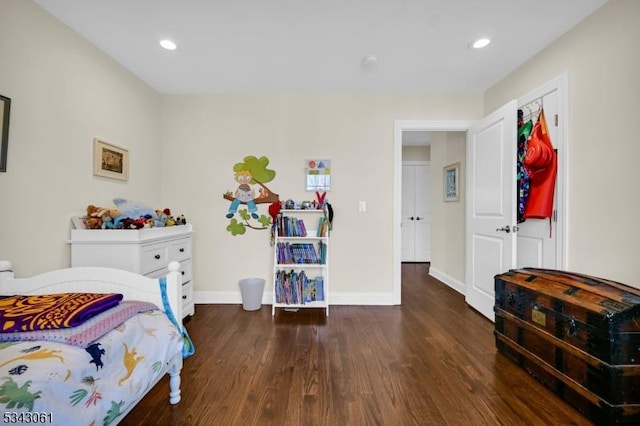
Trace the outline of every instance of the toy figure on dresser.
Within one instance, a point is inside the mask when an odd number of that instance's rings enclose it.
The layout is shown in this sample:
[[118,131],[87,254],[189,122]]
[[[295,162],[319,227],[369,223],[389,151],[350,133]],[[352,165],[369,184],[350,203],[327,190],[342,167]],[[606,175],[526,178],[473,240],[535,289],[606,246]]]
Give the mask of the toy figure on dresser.
[[157,219],[156,220],[155,226],[160,227],[165,227],[168,218],[170,213],[170,209],[165,209],[163,210],[157,210],[155,211]]
[[115,208],[116,209],[105,209],[105,211],[101,218],[102,220],[102,229],[115,229],[116,227],[115,222],[116,218],[120,217],[121,213],[119,209]]
[[110,208],[98,207],[94,205],[88,205],[86,211],[85,226],[89,229],[106,229],[113,228],[114,219],[122,214],[118,208]]
[[86,216],[82,219],[86,229],[136,229],[162,227],[180,225],[186,225],[187,221],[184,215],[180,214],[177,219],[172,218],[170,209],[166,208],[162,210],[153,210],[138,203],[134,203],[123,199],[114,199],[117,208],[110,208],[100,207],[93,205],[88,205],[86,211]]

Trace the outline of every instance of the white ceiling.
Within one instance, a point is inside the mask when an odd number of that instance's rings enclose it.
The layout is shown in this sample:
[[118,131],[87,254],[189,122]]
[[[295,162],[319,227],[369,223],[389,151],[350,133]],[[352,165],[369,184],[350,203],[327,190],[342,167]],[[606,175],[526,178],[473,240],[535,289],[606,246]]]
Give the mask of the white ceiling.
[[[254,0],[33,0],[161,93],[422,93],[480,93],[491,86],[605,3],[604,0]],[[487,48],[480,50],[469,49],[468,44],[478,36],[489,36],[493,41]],[[171,38],[179,45],[176,51],[166,51],[157,44],[161,38]],[[368,54],[377,54],[378,62],[374,67],[364,67],[361,60]]]

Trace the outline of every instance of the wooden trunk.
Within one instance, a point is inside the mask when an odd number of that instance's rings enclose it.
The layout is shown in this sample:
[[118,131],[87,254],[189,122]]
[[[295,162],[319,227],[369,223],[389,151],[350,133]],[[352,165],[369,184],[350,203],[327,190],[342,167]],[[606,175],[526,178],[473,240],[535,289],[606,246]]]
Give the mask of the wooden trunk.
[[523,268],[495,276],[495,337],[498,350],[518,364],[591,420],[600,425],[640,424],[640,290],[615,282],[583,275],[553,270]]

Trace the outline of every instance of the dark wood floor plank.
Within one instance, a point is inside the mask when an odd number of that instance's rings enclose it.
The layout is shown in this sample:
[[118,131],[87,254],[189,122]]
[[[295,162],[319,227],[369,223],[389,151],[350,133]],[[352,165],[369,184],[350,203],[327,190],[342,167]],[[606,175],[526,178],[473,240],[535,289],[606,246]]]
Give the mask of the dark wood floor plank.
[[465,304],[464,297],[428,275],[428,264],[402,264],[402,306],[332,306],[330,317],[325,317],[324,310],[278,311],[272,319],[270,305],[253,312],[243,311],[241,305],[197,305],[195,316],[186,325],[196,346],[196,354],[186,360],[182,375],[182,402],[172,407],[167,402],[168,380],[164,378],[123,421],[122,425],[400,425],[587,425],[591,423],[496,350],[493,335],[493,324]]

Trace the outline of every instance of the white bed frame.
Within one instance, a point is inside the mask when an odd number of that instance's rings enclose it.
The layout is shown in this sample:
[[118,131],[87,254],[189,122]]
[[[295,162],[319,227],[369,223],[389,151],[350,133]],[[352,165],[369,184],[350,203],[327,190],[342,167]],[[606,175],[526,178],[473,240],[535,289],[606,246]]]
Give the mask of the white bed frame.
[[[119,293],[123,294],[123,300],[134,300],[147,301],[155,304],[160,308],[164,310],[158,279],[146,277],[142,275],[123,270],[103,267],[78,267],[56,270],[27,278],[15,278],[11,268],[11,263],[7,261],[0,261],[0,295],[27,295],[48,294],[66,292],[76,292]],[[182,276],[179,270],[179,263],[174,261],[168,265],[169,272],[166,279],[169,304],[176,319],[182,319]],[[183,363],[182,353],[178,352],[165,367],[163,374],[159,375],[157,380],[148,388],[144,395],[167,373],[170,377],[169,381],[170,387],[169,400],[170,404],[177,404],[181,398],[180,384],[181,380],[180,374]],[[129,406],[119,419],[124,418],[129,411],[139,402],[139,400]]]

